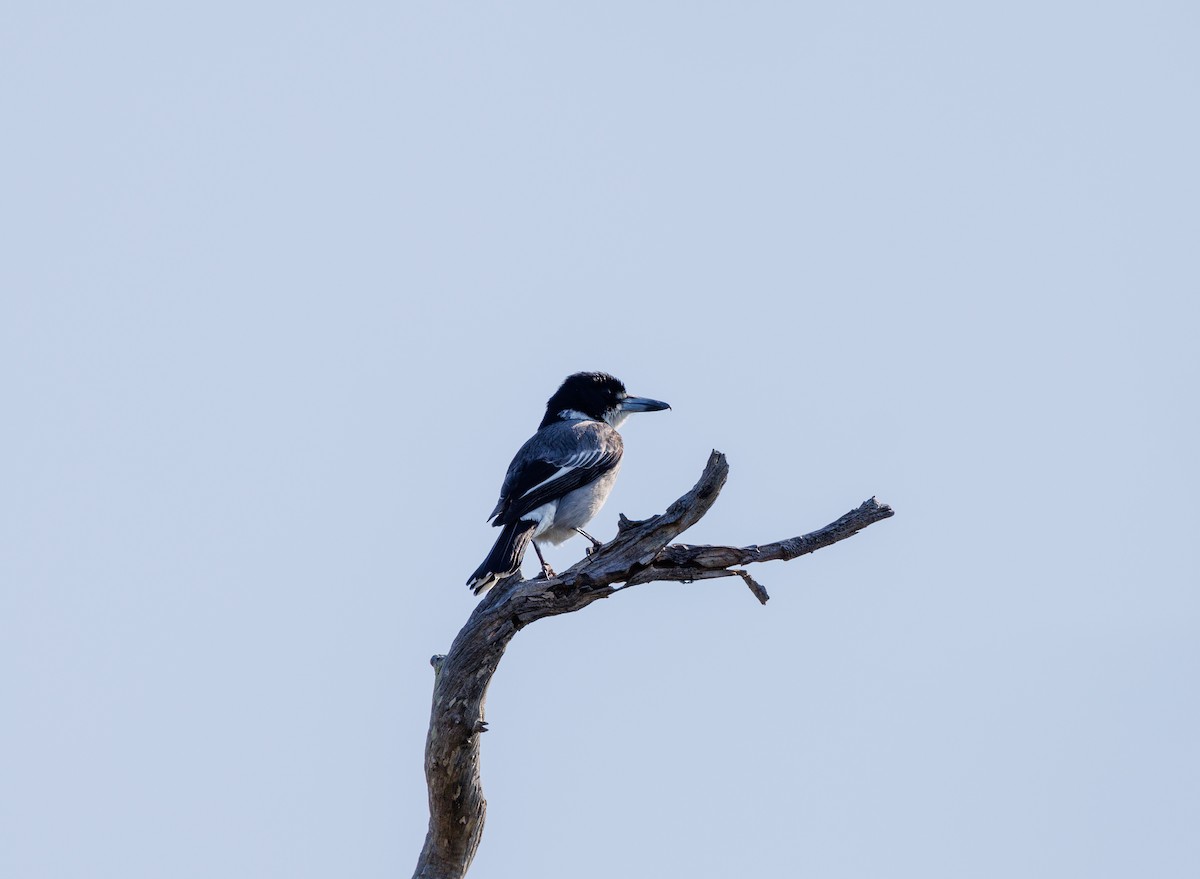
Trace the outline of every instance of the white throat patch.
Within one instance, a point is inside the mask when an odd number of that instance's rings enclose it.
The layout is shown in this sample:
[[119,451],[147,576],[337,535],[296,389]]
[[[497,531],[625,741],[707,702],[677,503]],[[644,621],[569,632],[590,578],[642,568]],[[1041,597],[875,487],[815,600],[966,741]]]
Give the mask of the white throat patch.
[[603,420],[616,430],[626,419],[630,413],[618,408],[610,409],[605,412]]

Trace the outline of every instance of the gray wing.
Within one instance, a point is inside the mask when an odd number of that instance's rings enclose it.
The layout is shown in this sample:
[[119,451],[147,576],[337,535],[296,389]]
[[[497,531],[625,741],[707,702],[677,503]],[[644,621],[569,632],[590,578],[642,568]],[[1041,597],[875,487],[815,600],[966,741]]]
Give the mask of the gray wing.
[[623,451],[623,444],[619,433],[606,423],[594,421],[555,422],[541,429],[522,446],[511,463],[502,486],[500,500],[490,517],[497,526],[515,522],[530,511],[575,489],[588,484],[619,464]]

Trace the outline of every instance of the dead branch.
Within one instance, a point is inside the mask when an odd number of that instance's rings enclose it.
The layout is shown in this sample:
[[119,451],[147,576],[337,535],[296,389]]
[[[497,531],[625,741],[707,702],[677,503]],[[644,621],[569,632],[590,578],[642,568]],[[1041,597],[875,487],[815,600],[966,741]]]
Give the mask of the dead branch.
[[873,523],[894,515],[892,509],[871,499],[816,532],[765,545],[748,547],[667,545],[705,515],[715,501],[729,474],[725,456],[714,450],[697,484],[663,513],[643,521],[630,521],[621,515],[616,538],[554,579],[522,580],[518,572],[495,586],[479,603],[445,655],[432,657],[435,681],[425,763],[430,809],[429,828],[413,879],[461,879],[466,873],[480,843],[486,810],[480,780],[479,737],[486,729],[482,711],[487,687],[510,640],[521,628],[543,617],[572,612],[635,585],[659,580],[690,581],[739,575],[762,604],[768,601],[766,590],[745,571],[734,566],[773,560],[790,560],[845,539]]

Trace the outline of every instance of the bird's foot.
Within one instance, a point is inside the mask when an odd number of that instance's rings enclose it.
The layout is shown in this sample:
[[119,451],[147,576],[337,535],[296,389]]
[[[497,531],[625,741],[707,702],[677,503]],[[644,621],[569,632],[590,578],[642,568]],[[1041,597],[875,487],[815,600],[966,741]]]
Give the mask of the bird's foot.
[[536,553],[542,569],[542,576],[546,579],[551,579],[557,576],[546,561],[536,541],[531,541]]
[[585,531],[580,528],[576,528],[575,530],[590,541],[590,546],[586,548],[585,553],[589,557],[605,545],[603,543]]

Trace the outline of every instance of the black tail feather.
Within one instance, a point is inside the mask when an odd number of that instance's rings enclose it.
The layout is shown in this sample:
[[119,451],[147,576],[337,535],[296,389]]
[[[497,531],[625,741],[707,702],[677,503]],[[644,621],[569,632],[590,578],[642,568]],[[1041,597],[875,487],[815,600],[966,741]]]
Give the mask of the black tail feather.
[[467,585],[478,596],[503,578],[519,570],[524,553],[536,527],[536,523],[528,521],[518,521],[503,526],[502,531],[485,560],[467,581]]

